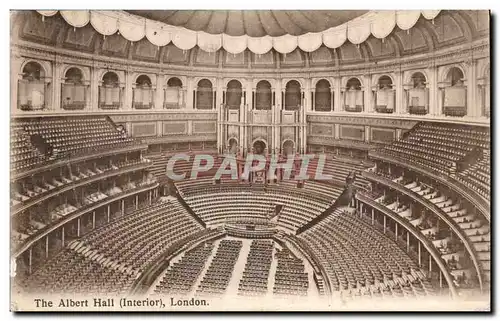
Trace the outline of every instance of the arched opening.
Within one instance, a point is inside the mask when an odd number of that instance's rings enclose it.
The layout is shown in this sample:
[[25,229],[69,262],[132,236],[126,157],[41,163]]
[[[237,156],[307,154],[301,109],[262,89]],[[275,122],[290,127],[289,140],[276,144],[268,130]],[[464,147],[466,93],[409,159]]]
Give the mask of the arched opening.
[[102,84],[99,89],[99,108],[104,109],[119,109],[121,106],[121,93],[122,89],[121,89],[118,75],[115,73],[110,71],[105,73],[102,79]]
[[231,80],[227,85],[226,98],[224,99],[226,99],[225,103],[229,109],[239,109],[241,104],[242,98],[242,86],[240,82],[236,80]]
[[135,88],[133,88],[133,107],[136,109],[150,109],[154,106],[153,102],[154,92],[152,86],[152,82],[150,78],[146,75],[140,75],[136,80],[135,84]]
[[410,114],[423,115],[427,114],[429,110],[428,105],[428,98],[429,100],[428,90],[426,87],[426,78],[424,74],[420,72],[416,72],[412,75],[411,80],[412,88],[409,89],[408,94],[408,100],[409,112]]
[[332,99],[331,88],[330,84],[327,80],[323,79],[316,83],[314,102],[315,111],[333,111],[332,104]]
[[87,89],[89,87],[84,84],[84,79],[82,71],[78,68],[72,67],[67,70],[65,74],[64,81],[62,85],[61,104],[63,109],[70,110],[81,110],[85,108],[86,105]]
[[253,144],[253,153],[255,154],[264,155],[266,151],[267,146],[265,142],[261,140],[256,140]]
[[230,138],[228,142],[228,150],[230,154],[237,154],[238,152],[238,141],[234,138]]
[[395,104],[395,93],[393,89],[393,83],[391,77],[384,75],[379,78],[377,85],[377,90],[375,99],[376,101],[375,108],[377,112],[382,113],[393,113]]
[[268,81],[264,80],[262,80],[257,83],[256,90],[256,94],[255,109],[260,110],[271,110],[272,106],[272,96],[271,85]]
[[294,153],[294,149],[295,145],[293,141],[291,140],[286,140],[283,144],[283,154],[286,155],[293,155]]
[[344,103],[344,110],[351,112],[362,112],[364,109],[362,86],[360,80],[356,78],[352,78],[347,81],[346,88]]
[[301,106],[302,95],[301,90],[301,86],[299,82],[295,80],[291,80],[286,84],[285,95],[285,110],[300,110]]
[[467,114],[467,88],[464,84],[464,75],[461,69],[457,67],[452,67],[448,72],[446,76],[446,82],[448,86],[444,88],[444,96],[443,111],[446,116],[462,117]]
[[185,98],[182,81],[176,77],[171,77],[167,82],[167,86],[164,91],[164,109],[178,109],[184,107]]
[[22,71],[22,77],[18,83],[18,105],[20,110],[41,110],[45,108],[46,104],[46,93],[48,85],[45,82],[45,72],[41,65],[37,62],[29,62],[24,67]]
[[213,108],[214,93],[213,92],[212,83],[207,79],[203,79],[198,82],[196,94],[196,109],[202,109],[204,110]]

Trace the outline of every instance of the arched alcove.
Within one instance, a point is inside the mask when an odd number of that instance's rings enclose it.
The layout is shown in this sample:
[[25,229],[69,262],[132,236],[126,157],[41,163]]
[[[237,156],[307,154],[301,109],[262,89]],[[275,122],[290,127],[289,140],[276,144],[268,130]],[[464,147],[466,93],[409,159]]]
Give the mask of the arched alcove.
[[332,99],[331,88],[330,84],[327,80],[323,79],[316,82],[314,101],[314,111],[332,111]]

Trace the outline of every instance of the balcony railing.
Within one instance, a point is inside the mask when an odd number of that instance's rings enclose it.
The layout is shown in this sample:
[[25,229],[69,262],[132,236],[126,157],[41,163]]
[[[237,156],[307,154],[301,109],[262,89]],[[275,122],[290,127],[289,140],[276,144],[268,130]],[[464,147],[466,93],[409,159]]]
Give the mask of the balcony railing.
[[409,112],[410,114],[419,115],[425,115],[429,112],[428,111],[426,106],[409,106]]
[[358,105],[356,106],[344,106],[345,111],[350,112],[361,112],[363,111],[363,107],[365,106],[361,105]]

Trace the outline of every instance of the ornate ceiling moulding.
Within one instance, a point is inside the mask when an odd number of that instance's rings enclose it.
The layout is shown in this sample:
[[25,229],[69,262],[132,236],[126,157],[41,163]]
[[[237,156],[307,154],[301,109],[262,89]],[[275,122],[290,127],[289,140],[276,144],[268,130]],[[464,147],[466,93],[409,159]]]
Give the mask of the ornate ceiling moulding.
[[[287,54],[293,52],[297,47],[306,52],[312,52],[316,50],[322,45],[332,49],[340,47],[348,40],[352,43],[358,45],[365,41],[371,35],[380,39],[387,37],[397,25],[400,29],[407,30],[413,27],[421,16],[431,21],[439,14],[440,10],[417,10],[413,11],[397,10],[371,11],[340,25],[321,32],[312,32],[297,36],[287,34],[282,36],[274,37],[268,35],[263,37],[251,37],[247,35],[235,36],[224,34],[212,34],[202,31],[194,31],[178,26],[174,26],[128,13],[124,11],[97,11],[81,10],[79,11],[59,11],[66,22],[75,28],[83,27],[90,22],[94,29],[105,37],[118,33],[131,42],[136,42],[145,37],[153,44],[159,47],[172,43],[182,50],[189,50],[196,46],[207,52],[214,52],[223,47],[228,53],[237,54],[247,49],[256,54],[264,54],[273,48],[281,54]],[[48,11],[39,10],[42,18],[54,16],[58,11],[54,10]]]

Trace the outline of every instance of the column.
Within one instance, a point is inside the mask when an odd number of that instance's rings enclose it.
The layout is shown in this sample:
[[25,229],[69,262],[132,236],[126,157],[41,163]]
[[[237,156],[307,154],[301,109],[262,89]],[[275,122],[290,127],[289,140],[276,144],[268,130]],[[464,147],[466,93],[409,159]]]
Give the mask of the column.
[[432,271],[432,257],[430,253],[429,254],[429,273],[433,272]]
[[[125,70],[125,87],[124,91],[125,93],[124,97],[122,97],[123,104],[122,104],[121,108],[126,110],[130,110],[134,107],[132,107],[133,103],[132,101],[133,97],[133,90],[132,85],[134,81],[133,78],[133,74],[127,70],[126,72]],[[120,79],[120,83],[124,82],[122,81],[124,80]]]
[[187,110],[191,110],[195,109],[195,93],[193,96],[193,92],[195,92],[194,78],[188,77],[186,83],[186,88],[187,86],[186,92],[187,96],[185,97],[186,99],[186,108]]
[[[11,84],[10,88],[11,98],[10,103],[11,101],[11,114],[17,113],[19,112],[18,99],[18,91],[19,81],[22,77],[21,78],[22,69],[21,71],[22,63],[22,57],[16,52],[11,55]],[[15,50],[12,47],[11,50]]]
[[399,70],[395,72],[395,107],[394,105],[395,110],[394,112],[398,114],[404,114],[406,113],[406,109],[404,106],[404,93],[403,76],[403,72]]
[[65,230],[64,226],[62,226],[61,231],[61,239],[62,247],[64,247],[65,243]]
[[135,208],[137,211],[138,207],[139,199],[138,198],[138,194],[136,194],[135,201]]
[[32,272],[32,247],[30,247],[29,250],[28,263],[29,269],[29,273],[31,276]]
[[92,229],[95,229],[95,211],[93,211],[92,216]]
[[[476,117],[481,116],[481,105],[477,104],[476,95],[477,82],[476,69],[476,60],[472,59],[466,62],[467,70],[467,77],[466,81],[467,89],[467,116]],[[479,108],[479,113],[478,111]]]
[[334,137],[335,139],[339,139],[340,137],[340,125],[338,124],[334,124]]
[[91,75],[90,90],[91,94],[90,103],[90,109],[93,110],[98,110],[99,108],[99,81],[100,83],[99,76],[99,71],[98,69],[95,65],[90,68]]
[[386,231],[386,215],[384,215],[383,220],[383,232],[385,235]]
[[159,110],[163,109],[164,97],[164,86],[165,78],[163,75],[157,74],[156,77],[156,87],[155,98],[154,109]]
[[370,131],[370,126],[364,126],[364,134],[365,142],[370,142],[371,138]]
[[81,220],[79,217],[77,220],[77,237],[80,237],[81,227]]
[[334,87],[333,89],[334,93],[333,110],[336,111],[341,111],[342,109],[341,90],[341,81],[340,77],[336,77],[335,79],[334,77]]
[[[52,98],[52,102],[51,100],[52,107],[48,106],[51,110],[60,111],[61,109],[61,91],[62,87],[61,83],[62,83],[61,79],[63,76],[61,75],[63,70],[64,66],[61,62],[58,61],[56,56],[56,60],[53,66],[52,85],[53,85]],[[46,78],[45,82],[49,81]]]
[[374,219],[375,221],[374,214],[374,210],[372,207],[371,216],[371,224],[374,225]]
[[397,242],[398,238],[398,225],[396,221],[395,226],[395,239]]
[[121,201],[121,213],[123,217],[125,213],[125,204],[123,198]]
[[437,68],[433,66],[427,69],[429,75],[429,79],[427,79],[428,84],[426,84],[427,89],[428,87],[429,95],[429,114],[432,115],[437,115],[438,106],[438,91],[437,72]]
[[373,112],[374,110],[372,99],[373,95],[372,93],[371,82],[371,75],[363,75],[364,95],[364,111],[367,112]]
[[49,236],[48,234],[45,238],[45,257],[48,258],[49,252]]
[[409,252],[410,248],[409,238],[409,234],[408,230],[406,234],[407,238],[406,240],[407,246],[407,252]]
[[108,205],[107,208],[107,223],[111,222],[110,221],[110,205]]
[[419,240],[418,245],[418,264],[420,268],[421,266],[421,243]]

